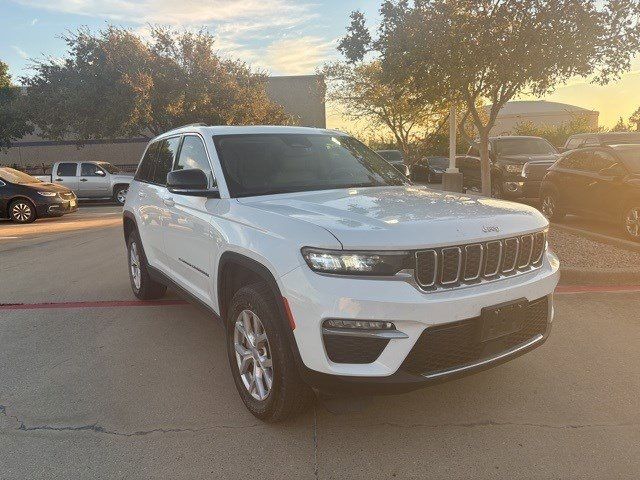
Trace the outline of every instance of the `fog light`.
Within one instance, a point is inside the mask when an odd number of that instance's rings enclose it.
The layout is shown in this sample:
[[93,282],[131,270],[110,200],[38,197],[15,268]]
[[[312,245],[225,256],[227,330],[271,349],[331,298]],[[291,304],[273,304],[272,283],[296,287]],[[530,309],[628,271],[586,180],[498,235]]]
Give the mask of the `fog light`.
[[355,320],[329,319],[324,321],[323,327],[327,328],[350,329],[365,330],[395,330],[396,328],[392,322],[377,321]]

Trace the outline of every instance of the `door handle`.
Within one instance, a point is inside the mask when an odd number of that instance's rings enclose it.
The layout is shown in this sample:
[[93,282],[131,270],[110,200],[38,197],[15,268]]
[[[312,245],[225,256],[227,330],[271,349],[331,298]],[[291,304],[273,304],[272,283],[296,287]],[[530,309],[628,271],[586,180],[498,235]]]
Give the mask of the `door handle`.
[[81,182],[84,182],[89,181],[87,179],[83,178],[80,179]]
[[168,207],[173,207],[175,204],[174,200],[171,198],[164,198],[163,201],[164,205],[165,205]]
[[55,181],[63,181],[63,179],[61,178],[56,178]]

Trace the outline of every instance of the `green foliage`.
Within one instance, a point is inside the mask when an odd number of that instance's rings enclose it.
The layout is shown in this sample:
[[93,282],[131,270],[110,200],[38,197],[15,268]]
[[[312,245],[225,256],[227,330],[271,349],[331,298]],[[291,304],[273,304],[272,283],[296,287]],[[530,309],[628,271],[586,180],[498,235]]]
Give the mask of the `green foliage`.
[[22,98],[19,87],[13,86],[8,70],[8,66],[4,62],[0,61],[0,150],[10,147],[12,141],[20,138],[34,130],[28,122],[22,103]]
[[631,131],[631,129],[629,125],[625,123],[623,118],[621,116],[618,121],[611,129],[612,132],[627,132]]
[[215,125],[242,124],[287,123],[292,121],[281,107],[268,100],[265,88],[266,76],[240,61],[222,58],[214,53],[214,37],[204,30],[197,32],[177,32],[161,27],[153,27],[149,42],[126,29],[111,26],[95,34],[85,29],[65,35],[69,55],[62,61],[45,59],[34,62],[35,75],[21,79],[27,88],[29,116],[47,138],[73,138],[79,141],[94,138],[112,138],[137,135],[155,135],[184,124],[199,122]]
[[588,133],[593,131],[589,123],[589,119],[584,116],[577,116],[570,121],[559,125],[544,125],[538,126],[531,122],[522,122],[515,126],[514,135],[535,136],[544,138],[554,145],[560,147],[564,145],[566,141],[571,135],[581,133]]
[[629,119],[630,124],[631,124],[635,127],[636,131],[640,131],[640,106],[631,116]]

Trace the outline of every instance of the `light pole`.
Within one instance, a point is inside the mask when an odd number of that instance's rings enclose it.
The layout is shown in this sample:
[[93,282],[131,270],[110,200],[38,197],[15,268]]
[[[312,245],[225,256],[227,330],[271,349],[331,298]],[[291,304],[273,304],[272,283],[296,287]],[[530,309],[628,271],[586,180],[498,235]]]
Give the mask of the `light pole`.
[[457,134],[456,115],[456,107],[453,103],[450,109],[449,120],[450,127],[449,138],[449,167],[443,175],[442,187],[444,191],[458,192],[462,192],[462,175],[456,167],[456,138]]

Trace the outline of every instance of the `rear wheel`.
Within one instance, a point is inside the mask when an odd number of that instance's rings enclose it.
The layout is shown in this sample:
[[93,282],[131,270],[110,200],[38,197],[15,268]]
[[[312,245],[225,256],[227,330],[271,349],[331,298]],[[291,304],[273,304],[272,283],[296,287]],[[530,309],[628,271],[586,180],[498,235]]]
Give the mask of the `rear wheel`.
[[145,256],[138,236],[134,231],[129,235],[127,244],[128,248],[128,254],[129,274],[132,291],[136,297],[142,300],[151,300],[160,298],[166,293],[166,286],[155,281],[150,276],[148,270]]
[[114,192],[114,201],[120,205],[124,205],[124,204],[126,200],[126,196],[128,191],[128,187],[126,186],[121,186],[116,188]]
[[9,214],[10,218],[13,222],[20,223],[30,223],[36,220],[36,212],[35,208],[32,203],[28,200],[24,199],[17,199],[12,202],[9,207]]
[[634,241],[640,241],[640,202],[626,206],[623,216],[623,226],[626,236],[630,239]]
[[541,203],[541,210],[543,214],[550,220],[560,220],[564,218],[565,214],[560,208],[558,204],[558,198],[556,194],[552,192],[546,192],[542,194]]
[[259,419],[269,422],[280,422],[304,410],[313,400],[314,396],[311,390],[300,378],[285,328],[289,328],[287,322],[281,321],[280,314],[270,289],[265,284],[257,283],[242,288],[235,293],[227,314],[227,341],[228,357],[234,381],[240,396],[249,411]]

